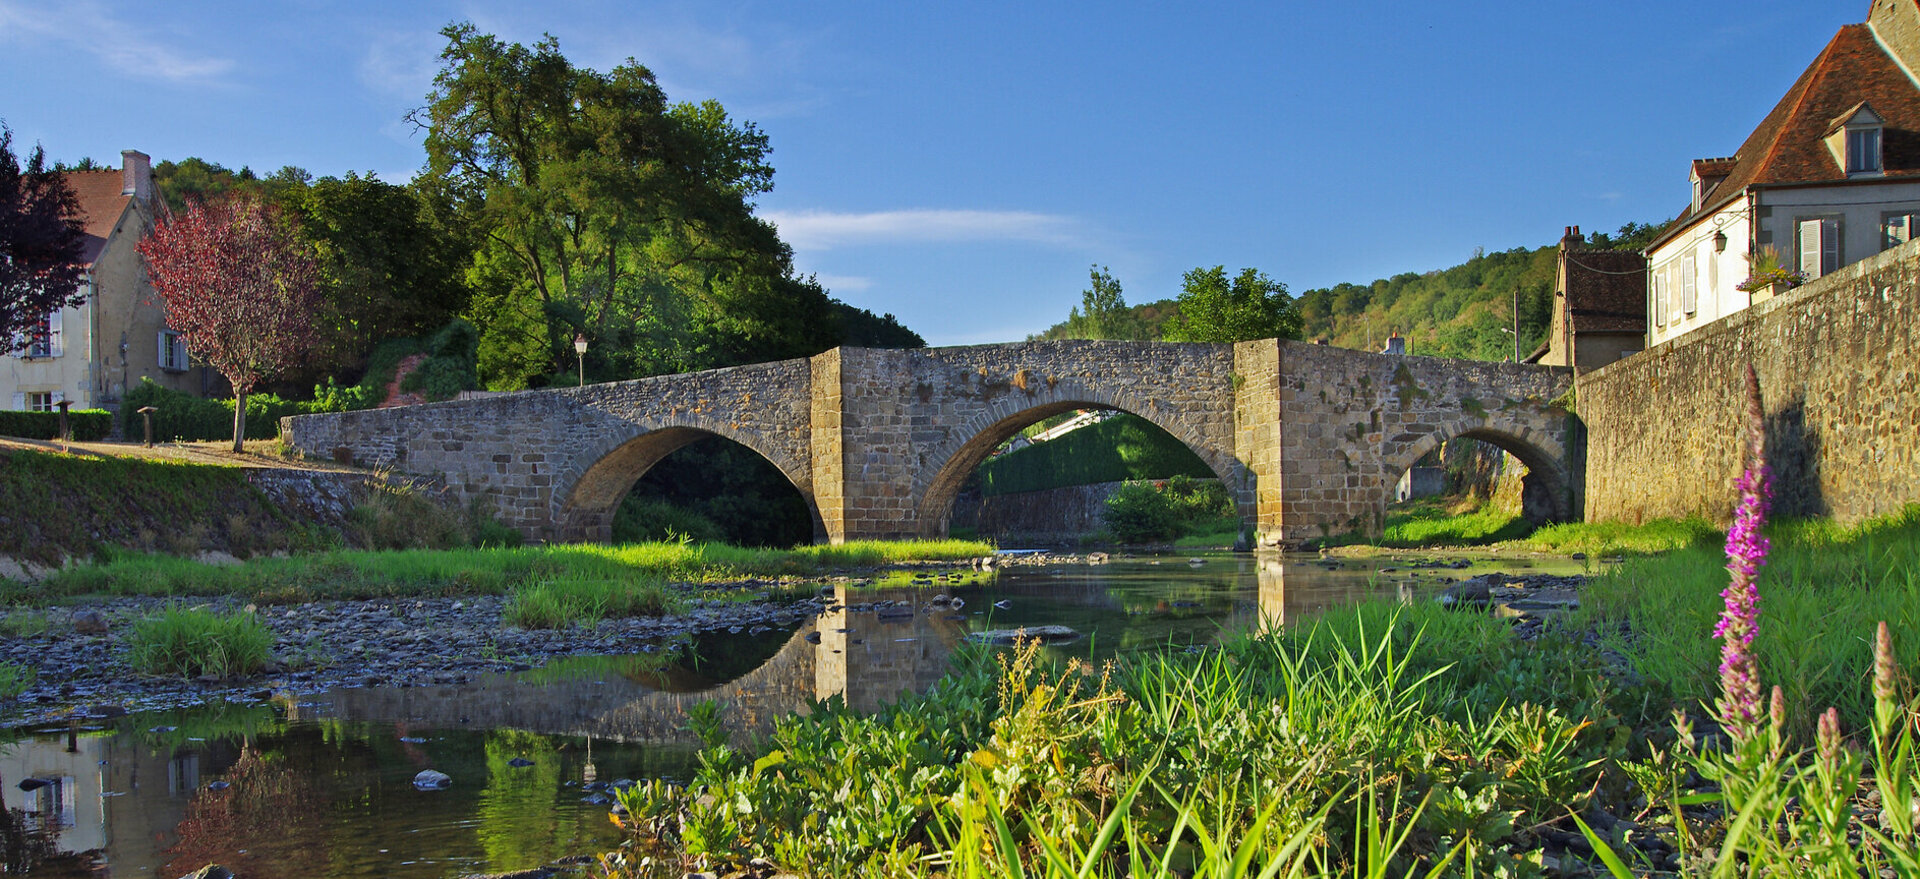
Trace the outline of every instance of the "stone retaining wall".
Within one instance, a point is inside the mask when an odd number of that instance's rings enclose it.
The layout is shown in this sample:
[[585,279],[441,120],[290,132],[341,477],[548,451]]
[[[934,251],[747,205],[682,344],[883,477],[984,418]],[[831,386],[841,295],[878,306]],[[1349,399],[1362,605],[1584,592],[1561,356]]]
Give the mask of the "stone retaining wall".
[[1579,377],[1577,410],[1586,427],[1586,519],[1638,522],[1659,517],[1702,516],[1722,524],[1730,518],[1739,470],[1744,416],[1743,369],[1751,361],[1758,375],[1765,405],[1769,462],[1775,479],[1775,509],[1779,514],[1830,516],[1844,523],[1894,512],[1920,499],[1920,365],[1916,365],[1916,324],[1920,322],[1920,242],[1910,242],[1684,336]]

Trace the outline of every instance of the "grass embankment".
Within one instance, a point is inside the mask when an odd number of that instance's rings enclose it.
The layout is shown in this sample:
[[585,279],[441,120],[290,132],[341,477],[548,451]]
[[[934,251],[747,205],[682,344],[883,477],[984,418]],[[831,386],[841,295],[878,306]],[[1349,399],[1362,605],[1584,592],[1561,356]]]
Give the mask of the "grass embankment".
[[[1330,613],[1303,628],[1239,637],[1206,654],[1133,655],[1105,668],[1042,669],[1030,652],[999,661],[976,653],[938,687],[867,717],[835,707],[786,720],[753,752],[733,751],[710,720],[694,725],[709,742],[691,785],[645,784],[624,795],[637,848],[625,853],[621,876],[741,867],[756,856],[803,875],[1243,876],[1564,875],[1614,870],[1614,875],[1920,875],[1913,815],[1920,773],[1910,755],[1920,709],[1909,677],[1870,674],[1874,617],[1886,616],[1896,655],[1911,668],[1920,650],[1920,516],[1848,531],[1804,525],[1777,529],[1774,562],[1762,573],[1764,682],[1790,685],[1780,744],[1745,755],[1698,744],[1715,678],[1711,612],[1726,581],[1723,556],[1704,550],[1628,562],[1600,578],[1584,611],[1529,642],[1515,639],[1504,622],[1427,605],[1369,605]],[[1852,747],[1811,754],[1803,730],[1828,705],[1836,705]],[[1638,676],[1608,674],[1586,637],[1629,629],[1616,639]],[[1864,766],[1886,811],[1848,809]],[[1571,839],[1600,845],[1582,868]],[[1694,721],[1677,728],[1668,713],[1677,703]]]
[[1389,507],[1380,539],[1370,540],[1358,533],[1336,535],[1313,543],[1323,548],[1372,546],[1393,549],[1492,547],[1504,550],[1561,554],[1584,553],[1590,555],[1650,555],[1688,548],[1717,547],[1725,533],[1702,519],[1658,519],[1635,525],[1616,522],[1570,523],[1535,527],[1514,511],[1499,504],[1464,502],[1457,498],[1427,498]]

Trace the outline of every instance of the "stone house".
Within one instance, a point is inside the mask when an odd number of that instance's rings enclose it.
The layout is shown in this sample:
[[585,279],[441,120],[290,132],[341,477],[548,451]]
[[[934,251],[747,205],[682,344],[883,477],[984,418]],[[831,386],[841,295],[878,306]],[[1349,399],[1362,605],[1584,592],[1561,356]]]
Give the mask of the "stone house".
[[1526,362],[1575,367],[1578,372],[1594,369],[1646,348],[1648,316],[1645,304],[1647,258],[1639,252],[1587,248],[1577,226],[1567,227],[1559,246],[1552,315],[1546,338]]
[[1871,0],[1867,22],[1843,26],[1733,155],[1692,162],[1690,203],[1668,230],[1646,250],[1649,266],[1646,296],[1650,343],[1657,345],[1771,297],[1779,288],[1739,289],[1767,259],[1813,279],[1909,240],[1920,220],[1920,20],[1920,0]]
[[149,156],[126,149],[120,170],[67,172],[67,182],[77,196],[85,227],[85,302],[46,314],[24,349],[0,357],[0,405],[17,410],[51,410],[57,402],[70,401],[77,408],[115,408],[128,387],[145,378],[175,390],[204,395],[211,376],[205,367],[191,366],[184,343],[165,324],[163,307],[149,282],[137,245],[164,208],[155,196]]

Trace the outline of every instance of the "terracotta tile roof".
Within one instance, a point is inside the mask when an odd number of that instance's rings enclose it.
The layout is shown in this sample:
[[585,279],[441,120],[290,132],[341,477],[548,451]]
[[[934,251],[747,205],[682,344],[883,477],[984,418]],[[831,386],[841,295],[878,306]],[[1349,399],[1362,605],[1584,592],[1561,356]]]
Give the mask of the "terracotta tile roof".
[[1565,291],[1572,331],[1576,333],[1605,332],[1645,333],[1647,322],[1645,256],[1633,251],[1569,249],[1563,252],[1565,262]]
[[83,252],[85,262],[90,265],[97,259],[132,197],[122,194],[123,184],[122,170],[115,169],[98,171],[71,171],[66,174],[67,182],[77,196],[86,227],[86,242]]
[[[1920,177],[1920,89],[1882,48],[1866,24],[1843,26],[1736,152],[1726,178],[1702,201],[1710,205],[1752,184],[1842,181],[1848,178],[1823,141],[1836,119],[1842,119],[1864,101],[1885,119],[1882,150],[1885,178]],[[1688,224],[1695,213],[1690,210],[1682,214],[1674,231]],[[1706,160],[1715,171],[1724,166],[1721,160]]]

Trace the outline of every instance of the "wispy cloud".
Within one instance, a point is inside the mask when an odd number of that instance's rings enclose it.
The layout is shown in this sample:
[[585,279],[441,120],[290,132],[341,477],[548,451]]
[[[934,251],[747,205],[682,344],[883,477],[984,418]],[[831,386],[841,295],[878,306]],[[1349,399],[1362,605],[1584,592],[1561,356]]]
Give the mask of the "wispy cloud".
[[760,215],[778,227],[782,238],[797,250],[828,250],[837,247],[892,243],[1014,241],[1076,247],[1085,244],[1079,222],[1072,218],[1035,212],[946,209],[911,209],[860,213],[820,211],[768,211]]
[[[91,56],[122,73],[185,82],[214,80],[234,69],[232,59],[192,53],[163,44],[142,29],[119,18],[99,4],[91,2],[54,5],[42,5],[0,0],[0,43],[9,35],[58,44]],[[160,15],[135,19],[144,22],[166,18]]]
[[357,68],[356,77],[367,88],[385,97],[397,97],[423,103],[439,67],[439,54],[445,45],[445,39],[434,29],[392,30],[368,35],[366,49]]

